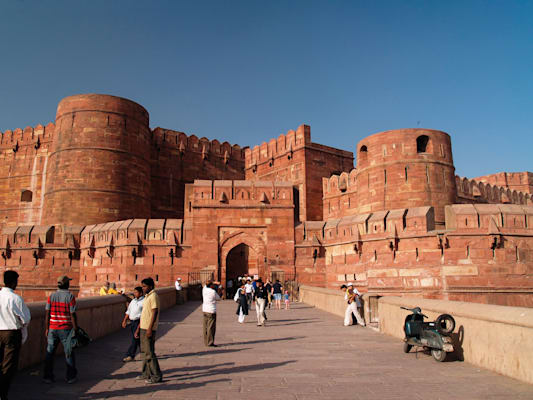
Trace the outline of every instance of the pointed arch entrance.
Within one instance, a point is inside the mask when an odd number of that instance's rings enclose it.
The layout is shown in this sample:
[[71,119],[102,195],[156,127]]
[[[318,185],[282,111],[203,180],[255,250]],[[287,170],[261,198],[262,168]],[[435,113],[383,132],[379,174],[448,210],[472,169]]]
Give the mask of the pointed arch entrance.
[[246,272],[250,275],[256,275],[264,277],[267,269],[266,262],[266,247],[263,239],[261,236],[265,231],[260,228],[236,231],[234,229],[230,234],[223,235],[220,243],[219,258],[219,267],[218,276],[221,281],[225,283],[229,279],[244,275]]
[[233,279],[244,276],[246,274],[252,274],[257,273],[257,256],[254,250],[245,243],[241,243],[230,250],[226,257],[226,280]]

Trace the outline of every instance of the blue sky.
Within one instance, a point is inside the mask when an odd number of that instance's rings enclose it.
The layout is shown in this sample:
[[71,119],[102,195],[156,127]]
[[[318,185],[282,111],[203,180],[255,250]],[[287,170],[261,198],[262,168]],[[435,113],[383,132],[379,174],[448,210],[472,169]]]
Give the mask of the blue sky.
[[76,93],[103,93],[126,97],[139,103],[149,110],[152,128],[159,126],[245,146],[256,145],[303,123],[311,125],[313,141],[352,151],[359,140],[375,132],[391,129],[419,127],[443,130],[451,134],[457,174],[470,177],[501,171],[533,171],[533,1],[252,1],[16,1],[0,0],[0,131],[53,121],[58,100]]

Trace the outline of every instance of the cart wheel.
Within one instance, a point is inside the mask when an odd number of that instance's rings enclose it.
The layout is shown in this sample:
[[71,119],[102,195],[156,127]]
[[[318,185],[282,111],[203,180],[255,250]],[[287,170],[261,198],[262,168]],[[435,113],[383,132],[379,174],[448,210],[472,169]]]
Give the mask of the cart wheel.
[[444,335],[448,335],[454,331],[455,327],[455,321],[453,317],[451,315],[447,314],[443,314],[439,316],[435,322],[436,327],[439,332],[440,333]]
[[413,346],[412,345],[407,343],[408,342],[404,342],[403,347],[404,354],[405,353],[409,353],[409,352]]
[[447,354],[444,350],[432,349],[431,348],[431,353],[434,359],[439,362],[443,362],[445,359]]

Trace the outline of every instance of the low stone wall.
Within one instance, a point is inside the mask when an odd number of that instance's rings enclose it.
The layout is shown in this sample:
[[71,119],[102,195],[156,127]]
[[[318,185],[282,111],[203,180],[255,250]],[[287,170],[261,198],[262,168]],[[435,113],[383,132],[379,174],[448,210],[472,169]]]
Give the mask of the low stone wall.
[[501,306],[441,300],[420,299],[390,296],[379,298],[379,305],[380,331],[398,338],[404,338],[403,328],[404,318],[410,312],[400,309],[401,305],[409,308],[420,307],[423,313],[433,320],[441,314],[447,313],[453,316],[456,322],[456,329],[452,336],[457,357],[475,365],[533,384],[533,309],[529,308]]
[[[127,305],[126,299],[120,295],[108,295],[110,296],[87,297],[77,299],[77,312],[78,324],[89,334],[92,339],[96,339],[107,335],[121,329],[121,325]],[[22,348],[19,364],[19,368],[24,368],[38,363],[44,360],[47,341],[45,335],[45,302],[27,303],[30,310],[32,319],[28,328],[28,339]],[[187,301],[186,289],[182,290],[181,299],[177,298],[176,291],[173,287],[155,289],[160,298],[161,309],[165,309],[173,306],[180,302]],[[62,352],[61,345],[58,350]]]
[[315,307],[329,312],[344,318],[344,316],[347,304],[344,299],[344,295],[339,288],[339,290],[335,290],[303,285],[301,285],[299,289],[299,301],[311,305],[315,306]]
[[[452,301],[387,296],[379,298],[377,311],[369,309],[369,301],[365,301],[365,321],[370,321],[370,315],[374,314],[373,318],[379,321],[380,332],[404,339],[403,324],[408,311],[400,309],[401,306],[410,308],[419,307],[432,320],[445,313],[453,315],[457,327],[452,335],[456,358],[510,377],[533,384],[533,323],[533,309],[529,308],[501,306]],[[343,317],[346,305],[341,291],[307,286],[302,285],[300,289],[300,300],[321,309]],[[403,351],[399,342],[398,351]],[[362,299],[369,299],[365,294]]]

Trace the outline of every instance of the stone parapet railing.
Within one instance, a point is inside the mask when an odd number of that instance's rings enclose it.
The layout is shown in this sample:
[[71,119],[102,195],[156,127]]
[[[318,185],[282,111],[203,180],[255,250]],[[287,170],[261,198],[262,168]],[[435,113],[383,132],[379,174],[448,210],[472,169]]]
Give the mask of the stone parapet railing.
[[[381,332],[403,340],[403,324],[407,311],[400,309],[402,306],[407,308],[420,307],[423,313],[433,320],[439,315],[446,313],[452,315],[457,323],[452,337],[455,349],[454,358],[494,371],[501,374],[533,384],[533,309],[529,308],[503,306],[451,301],[389,296],[381,297],[375,302],[365,294],[365,321],[379,321],[379,328]],[[346,305],[341,291],[301,285],[300,290],[300,300],[306,303],[339,316],[343,317]],[[398,351],[403,351],[399,342]],[[377,311],[373,305],[377,303]]]
[[[120,295],[107,295],[109,296],[87,297],[77,299],[77,316],[79,326],[85,330],[93,340],[107,335],[121,329],[121,325],[127,306],[126,299]],[[28,330],[28,340],[22,347],[19,364],[20,369],[39,363],[44,360],[46,350],[45,323],[45,302],[27,303],[32,318]],[[178,295],[173,287],[155,289],[160,298],[161,308],[163,310],[184,302],[187,298],[186,288]],[[62,346],[57,349],[62,352]]]

